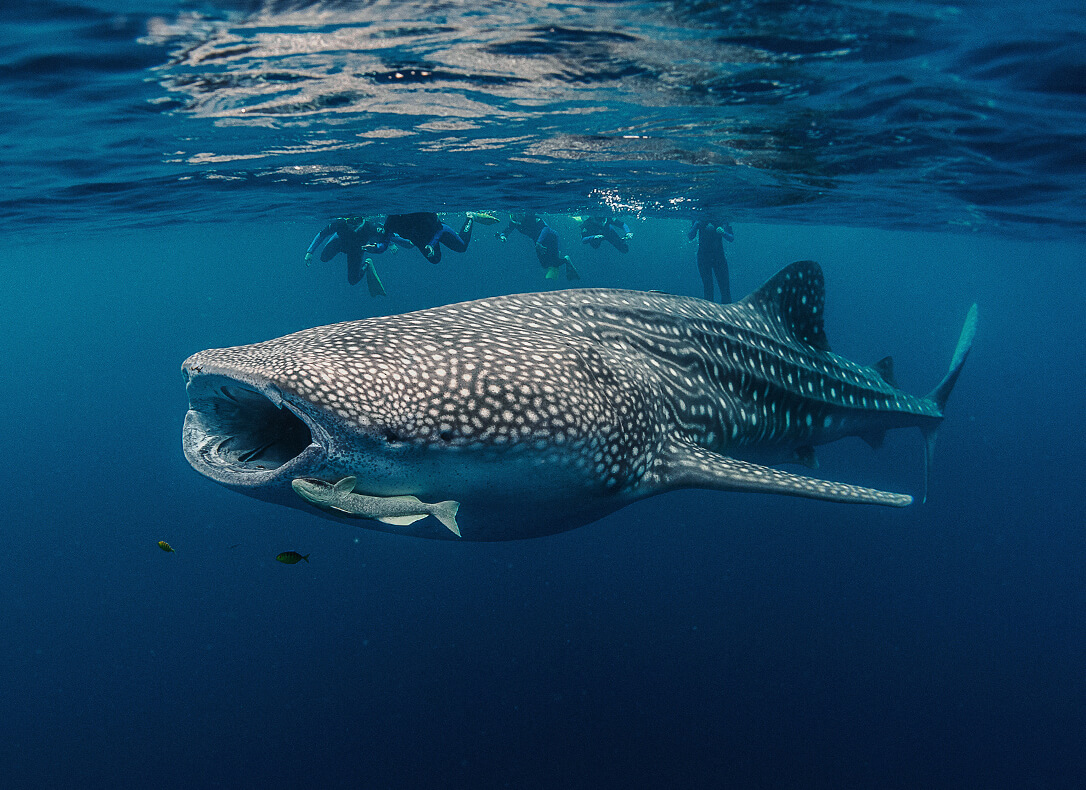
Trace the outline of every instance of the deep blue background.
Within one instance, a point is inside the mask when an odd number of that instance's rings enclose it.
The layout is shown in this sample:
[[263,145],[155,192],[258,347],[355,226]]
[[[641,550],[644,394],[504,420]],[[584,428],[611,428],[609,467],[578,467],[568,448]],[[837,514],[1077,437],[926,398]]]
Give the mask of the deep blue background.
[[[0,407],[3,419],[5,571],[0,578],[0,785],[15,787],[255,786],[388,787],[1080,787],[1086,766],[1086,540],[1083,529],[1083,247],[964,236],[740,225],[731,255],[734,293],[745,293],[792,259],[817,258],[828,275],[827,332],[836,351],[864,363],[894,353],[900,386],[923,394],[943,375],[968,304],[980,303],[978,342],[948,408],[929,503],[898,511],[751,495],[683,491],[643,502],[588,527],[550,538],[506,544],[428,542],[345,527],[228,492],[190,470],[179,449],[186,400],[178,365],[194,350],[260,340],[312,325],[545,285],[527,240],[500,245],[484,227],[466,255],[450,254],[435,268],[411,250],[377,260],[390,296],[379,302],[346,285],[342,262],[304,268],[301,254],[316,228],[297,225],[188,227],[10,243],[0,253]],[[573,249],[588,285],[628,286],[697,294],[700,288],[683,223],[639,222],[631,254]],[[920,489],[921,439],[897,431],[877,454],[855,439],[821,449],[825,476],[898,490]],[[284,567],[273,556],[286,548],[312,553],[311,563]],[[167,556],[154,545],[162,538],[178,550]]]

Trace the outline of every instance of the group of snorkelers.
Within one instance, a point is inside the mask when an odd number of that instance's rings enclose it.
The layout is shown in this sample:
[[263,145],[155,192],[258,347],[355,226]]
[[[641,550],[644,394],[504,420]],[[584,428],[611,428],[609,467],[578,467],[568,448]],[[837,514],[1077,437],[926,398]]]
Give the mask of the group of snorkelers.
[[468,213],[465,223],[459,232],[441,221],[436,213],[428,212],[388,215],[383,225],[359,216],[336,217],[315,236],[305,254],[305,261],[309,263],[319,248],[321,260],[327,262],[340,253],[346,254],[348,265],[348,282],[354,286],[365,276],[371,296],[386,294],[371,258],[366,253],[381,254],[391,247],[416,247],[430,263],[438,264],[442,256],[442,245],[456,252],[465,252],[470,242],[475,219],[491,224],[498,221],[493,215],[481,213]]
[[[377,254],[399,247],[415,247],[430,263],[437,264],[441,259],[443,246],[457,253],[465,253],[471,240],[474,222],[491,225],[500,222],[492,212],[468,212],[463,226],[457,231],[431,212],[387,215],[383,225],[365,217],[347,216],[335,218],[315,236],[304,256],[308,264],[319,249],[320,260],[327,262],[342,252],[347,257],[349,282],[352,286],[365,278],[371,297],[387,294],[368,253]],[[688,240],[698,239],[697,261],[706,299],[713,300],[715,276],[722,304],[730,301],[729,274],[722,242],[735,240],[730,224],[704,219],[694,221],[688,233]],[[568,255],[560,253],[560,236],[536,213],[510,213],[508,226],[496,232],[497,239],[506,242],[510,233],[517,231],[533,241],[536,255],[546,279],[555,281],[564,265],[567,280],[579,280],[581,276]],[[606,241],[622,254],[627,253],[633,233],[625,222],[615,217],[578,216],[582,243],[597,249]]]

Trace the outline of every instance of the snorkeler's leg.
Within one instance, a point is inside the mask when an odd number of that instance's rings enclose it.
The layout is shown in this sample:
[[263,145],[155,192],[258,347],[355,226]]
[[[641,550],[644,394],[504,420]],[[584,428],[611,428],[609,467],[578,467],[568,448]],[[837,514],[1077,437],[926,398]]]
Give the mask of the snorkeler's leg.
[[616,231],[613,225],[609,223],[603,228],[603,238],[607,241],[621,253],[627,253],[629,248],[625,241]]
[[443,228],[436,241],[432,243],[435,246],[442,244],[447,247],[452,251],[459,253],[465,252],[470,238],[470,227],[469,230],[469,240],[463,238],[454,231],[448,225],[443,225]]
[[321,251],[320,257],[323,262],[328,262],[336,255],[344,251],[344,243],[342,237],[337,233],[330,238]]
[[579,272],[574,266],[569,256],[565,255],[563,259],[566,265],[566,274],[567,280],[577,280],[581,279]]
[[731,303],[730,284],[730,276],[729,269],[726,257],[722,256],[715,267],[716,277],[721,296],[720,301],[723,304]]
[[361,250],[357,251],[352,251],[347,254],[348,263],[347,272],[348,281],[351,286],[356,285],[362,278],[363,274]]
[[473,226],[474,214],[469,213],[466,218],[465,222],[459,234],[464,243],[465,247],[470,243]]
[[704,299],[712,302],[714,293],[713,276],[714,276],[713,267],[709,261],[703,259],[702,256],[698,256],[698,268],[703,284]]

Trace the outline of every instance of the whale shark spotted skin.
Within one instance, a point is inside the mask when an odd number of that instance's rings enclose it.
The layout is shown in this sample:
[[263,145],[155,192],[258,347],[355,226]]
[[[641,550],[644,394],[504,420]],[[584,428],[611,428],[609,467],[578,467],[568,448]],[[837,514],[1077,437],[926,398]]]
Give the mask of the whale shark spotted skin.
[[[824,286],[820,267],[803,260],[785,268],[742,302],[726,305],[663,293],[592,289],[494,297],[415,312],[317,327],[252,345],[202,351],[183,362],[190,404],[183,431],[184,453],[194,468],[214,481],[260,499],[321,513],[291,490],[296,477],[334,482],[353,475],[357,494],[377,497],[414,496],[426,501],[457,500],[463,540],[507,540],[558,533],[590,522],[637,500],[684,487],[775,493],[841,502],[905,506],[912,497],[777,470],[755,460],[813,462],[813,446],[856,434],[876,445],[887,429],[916,426],[928,437],[928,462],[945,403],[971,347],[976,320],[974,304],[945,379],[925,398],[910,396],[893,386],[889,358],[874,368],[860,365],[831,353],[823,328]],[[455,540],[453,533],[428,519],[407,526],[355,521],[382,531]]]

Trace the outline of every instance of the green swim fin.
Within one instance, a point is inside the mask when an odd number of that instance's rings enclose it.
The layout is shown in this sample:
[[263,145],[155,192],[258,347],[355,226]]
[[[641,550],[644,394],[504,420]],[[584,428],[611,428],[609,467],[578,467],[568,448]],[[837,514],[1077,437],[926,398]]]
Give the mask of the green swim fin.
[[376,271],[373,263],[371,259],[367,259],[366,278],[368,289],[371,297],[386,296],[387,293]]

